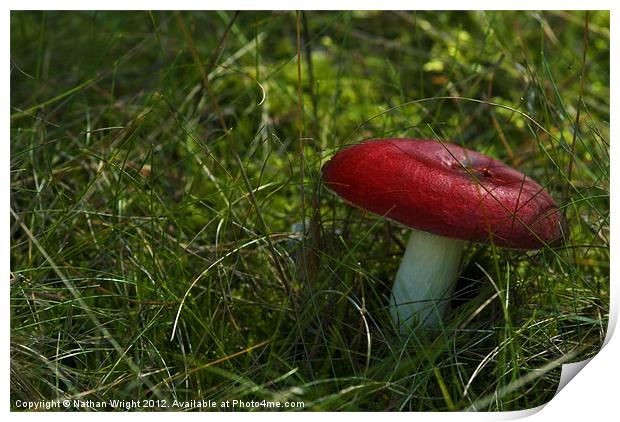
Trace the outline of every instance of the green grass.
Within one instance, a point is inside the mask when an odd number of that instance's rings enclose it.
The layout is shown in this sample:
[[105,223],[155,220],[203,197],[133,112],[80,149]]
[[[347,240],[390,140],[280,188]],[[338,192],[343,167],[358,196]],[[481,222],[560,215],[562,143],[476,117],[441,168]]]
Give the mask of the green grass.
[[[147,400],[278,401],[299,404],[294,410],[517,410],[544,404],[554,395],[562,364],[596,355],[605,334],[609,303],[609,12],[452,12],[430,13],[398,12],[203,12],[12,12],[11,25],[11,407],[21,411],[18,401],[91,400],[86,407],[110,400]],[[399,225],[349,206],[323,188],[319,169],[334,152],[349,144],[380,137],[411,137],[450,140],[507,162],[541,183],[561,205],[570,225],[570,239],[562,248],[526,252],[471,245],[466,254],[458,298],[453,302],[444,331],[428,339],[399,340],[386,307],[408,230]]]

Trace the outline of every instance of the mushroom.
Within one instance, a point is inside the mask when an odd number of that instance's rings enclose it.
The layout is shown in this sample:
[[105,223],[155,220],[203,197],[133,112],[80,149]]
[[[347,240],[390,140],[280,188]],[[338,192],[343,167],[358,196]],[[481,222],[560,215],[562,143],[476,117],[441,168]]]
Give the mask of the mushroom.
[[552,198],[538,183],[500,161],[450,143],[430,140],[402,139],[383,139],[368,141],[343,149],[323,166],[323,175],[326,186],[353,205],[399,222],[411,228],[412,232],[396,276],[390,299],[390,314],[396,326],[404,334],[410,333],[415,326],[430,329],[441,327],[446,308],[454,291],[459,271],[463,249],[467,242],[490,242],[496,246],[517,249],[535,249],[558,243],[567,235],[566,222]]

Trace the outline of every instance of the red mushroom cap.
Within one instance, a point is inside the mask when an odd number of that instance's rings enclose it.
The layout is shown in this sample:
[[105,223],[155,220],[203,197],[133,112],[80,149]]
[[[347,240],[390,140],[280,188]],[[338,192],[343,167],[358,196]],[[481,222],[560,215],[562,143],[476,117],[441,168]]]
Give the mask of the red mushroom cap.
[[349,202],[359,207],[395,220],[414,228],[447,237],[483,243],[491,238],[499,246],[521,249],[535,249],[561,241],[567,235],[566,222],[552,198],[538,183],[500,161],[450,143],[426,140],[404,139],[387,139],[369,141],[346,148],[335,155],[323,168],[323,177],[328,187]]

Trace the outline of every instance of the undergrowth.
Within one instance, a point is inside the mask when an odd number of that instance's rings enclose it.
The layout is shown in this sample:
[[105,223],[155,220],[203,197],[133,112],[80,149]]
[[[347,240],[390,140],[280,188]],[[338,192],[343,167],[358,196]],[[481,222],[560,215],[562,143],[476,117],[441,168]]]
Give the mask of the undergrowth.
[[[580,12],[12,12],[11,21],[11,407],[21,411],[20,403],[68,399],[86,401],[86,409],[111,400],[154,400],[186,403],[176,410],[199,410],[196,400],[290,403],[294,410],[518,410],[543,404],[554,396],[562,364],[594,356],[603,343],[609,306],[609,12]],[[449,140],[507,162],[542,184],[562,207],[571,232],[564,246],[524,252],[470,244],[446,326],[429,338],[398,338],[387,309],[390,288],[406,243],[406,228],[350,206],[323,188],[320,169],[333,153],[350,144],[382,136]],[[236,406],[217,410],[258,410]]]

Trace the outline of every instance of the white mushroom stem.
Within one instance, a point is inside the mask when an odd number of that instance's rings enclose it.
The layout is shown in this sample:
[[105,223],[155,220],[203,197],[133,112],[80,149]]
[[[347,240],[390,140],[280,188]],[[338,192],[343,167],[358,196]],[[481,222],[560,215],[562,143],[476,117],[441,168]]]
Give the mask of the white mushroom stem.
[[454,291],[459,271],[464,242],[420,231],[413,230],[407,245],[406,250],[396,276],[390,300],[390,312],[395,324],[403,335],[407,335],[416,327],[431,328],[440,328],[446,310]]

